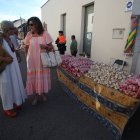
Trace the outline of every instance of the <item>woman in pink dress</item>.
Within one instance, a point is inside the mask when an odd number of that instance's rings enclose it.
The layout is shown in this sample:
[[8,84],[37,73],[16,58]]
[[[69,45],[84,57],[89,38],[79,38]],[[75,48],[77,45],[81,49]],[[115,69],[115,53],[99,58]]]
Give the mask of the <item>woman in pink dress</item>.
[[28,19],[27,23],[30,31],[27,34],[24,41],[25,45],[25,52],[27,64],[27,79],[26,86],[27,94],[30,95],[34,94],[34,101],[33,99],[32,105],[36,105],[38,101],[40,95],[45,102],[47,100],[46,95],[51,88],[51,82],[50,73],[50,69],[48,68],[44,68],[43,69],[40,55],[41,49],[40,45],[45,45],[43,46],[50,45],[48,46],[52,47],[52,41],[53,41],[51,37],[47,31],[44,31],[43,25],[38,17],[32,17]]

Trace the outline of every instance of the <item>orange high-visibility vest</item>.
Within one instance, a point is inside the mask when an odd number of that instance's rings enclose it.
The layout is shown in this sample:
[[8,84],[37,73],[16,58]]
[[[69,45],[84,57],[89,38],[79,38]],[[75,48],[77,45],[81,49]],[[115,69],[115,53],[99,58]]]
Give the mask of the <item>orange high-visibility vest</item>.
[[59,36],[58,39],[59,39],[59,43],[66,43],[66,38],[63,36]]

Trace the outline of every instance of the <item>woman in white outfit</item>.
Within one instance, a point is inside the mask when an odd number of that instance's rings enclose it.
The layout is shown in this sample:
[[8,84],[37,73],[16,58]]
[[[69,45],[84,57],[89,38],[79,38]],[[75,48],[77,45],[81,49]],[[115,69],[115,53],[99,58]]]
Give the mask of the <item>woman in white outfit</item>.
[[[13,59],[12,63],[8,64],[4,70],[0,73],[0,95],[2,102],[3,109],[6,116],[12,117],[16,116],[16,109],[20,109],[20,108],[22,104],[25,100],[26,96],[25,91],[23,84],[21,75],[15,52],[11,41],[9,37],[13,32],[12,31],[14,28],[14,26],[12,22],[8,21],[2,21],[1,24],[1,29],[3,33],[3,36],[0,42],[1,42],[1,46]],[[8,58],[0,56],[0,60],[3,61],[7,61]]]

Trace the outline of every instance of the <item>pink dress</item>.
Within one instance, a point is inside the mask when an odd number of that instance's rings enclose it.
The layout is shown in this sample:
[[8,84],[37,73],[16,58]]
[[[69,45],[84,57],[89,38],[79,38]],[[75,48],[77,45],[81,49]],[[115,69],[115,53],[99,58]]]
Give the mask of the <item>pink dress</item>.
[[41,60],[40,55],[41,48],[40,50],[40,44],[48,44],[52,42],[53,41],[50,35],[45,31],[42,36],[40,36],[34,37],[29,31],[27,34],[24,41],[25,45],[27,45],[29,46],[26,60],[27,62],[27,79],[26,86],[27,94],[29,95],[33,95],[31,94],[35,93],[39,95],[42,95],[44,93],[48,93],[48,92],[51,88],[51,82],[50,73],[50,69],[48,68],[44,68],[43,69]]

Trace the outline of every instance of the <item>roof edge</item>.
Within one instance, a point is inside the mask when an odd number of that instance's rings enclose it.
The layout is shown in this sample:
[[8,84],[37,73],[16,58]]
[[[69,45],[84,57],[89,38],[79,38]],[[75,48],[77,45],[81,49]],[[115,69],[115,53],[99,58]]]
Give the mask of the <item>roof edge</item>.
[[41,8],[49,2],[51,0],[47,0],[41,7]]

